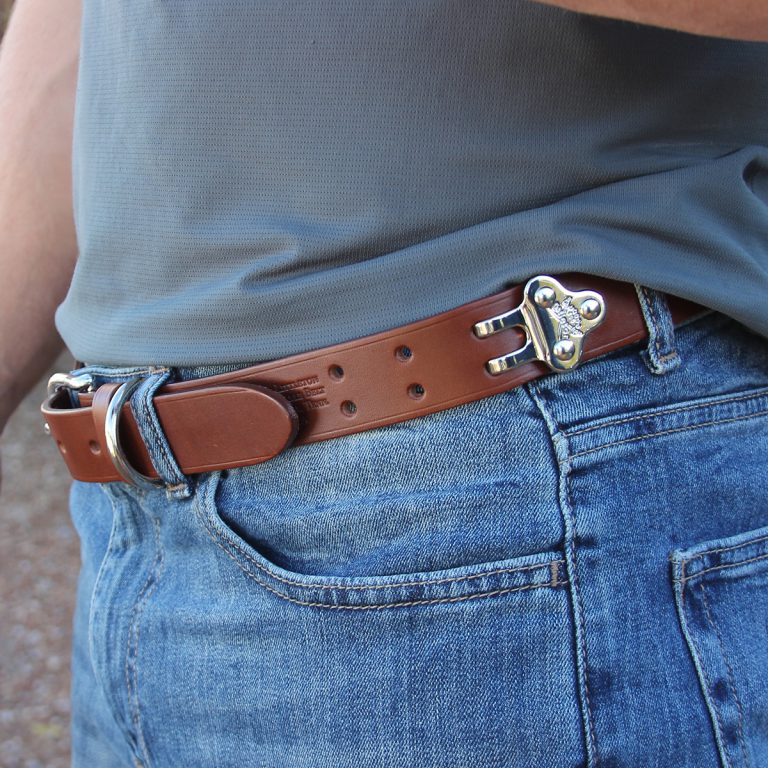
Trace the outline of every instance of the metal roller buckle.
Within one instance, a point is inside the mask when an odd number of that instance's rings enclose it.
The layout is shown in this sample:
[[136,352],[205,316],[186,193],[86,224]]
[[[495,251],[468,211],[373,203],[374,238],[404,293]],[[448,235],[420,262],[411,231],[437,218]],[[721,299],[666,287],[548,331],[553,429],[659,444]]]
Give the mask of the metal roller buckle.
[[[135,470],[126,457],[119,435],[119,422],[122,408],[142,381],[142,377],[136,377],[120,385],[107,406],[105,421],[105,442],[108,454],[116,470],[127,483],[149,490],[167,485],[161,480],[149,477]],[[77,391],[93,391],[94,378],[89,374],[56,373],[48,380],[48,395],[49,399],[61,389],[67,389]],[[46,434],[51,434],[50,426],[45,422],[44,427]]]
[[[59,372],[52,375],[49,379],[47,385],[47,402],[51,402],[54,397],[61,389],[65,389],[79,392],[82,391],[92,391],[93,387],[93,377],[89,374],[74,374],[67,372]],[[51,432],[49,424],[44,422],[43,427],[45,434],[50,436]]]
[[606,309],[603,297],[595,291],[570,291],[551,276],[540,275],[529,280],[525,287],[522,303],[517,308],[474,325],[474,332],[478,337],[483,338],[511,327],[522,327],[526,333],[527,341],[523,347],[509,354],[486,361],[486,367],[491,374],[496,375],[522,364],[537,360],[546,363],[554,372],[563,372],[574,368],[581,359],[584,341],[588,333],[604,321]]
[[143,379],[139,376],[122,384],[112,397],[107,407],[105,421],[105,441],[108,454],[115,468],[126,482],[140,488],[147,490],[166,486],[165,482],[159,478],[155,479],[138,472],[130,463],[125,455],[119,436],[119,421],[123,406],[128,402],[133,392],[141,383]]
[[53,396],[58,390],[64,388],[79,391],[92,390],[93,384],[93,377],[89,374],[55,373],[49,378],[47,386],[47,393],[49,398]]

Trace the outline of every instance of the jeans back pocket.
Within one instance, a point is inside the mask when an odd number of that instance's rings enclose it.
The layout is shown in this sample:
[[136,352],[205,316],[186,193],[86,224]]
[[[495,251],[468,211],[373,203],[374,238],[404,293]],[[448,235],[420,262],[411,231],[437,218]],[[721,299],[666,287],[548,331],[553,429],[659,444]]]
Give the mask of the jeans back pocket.
[[676,604],[681,626],[697,672],[706,704],[711,716],[722,765],[728,768],[750,768],[768,764],[768,527],[729,537],[705,542],[689,548],[674,551],[671,556]]

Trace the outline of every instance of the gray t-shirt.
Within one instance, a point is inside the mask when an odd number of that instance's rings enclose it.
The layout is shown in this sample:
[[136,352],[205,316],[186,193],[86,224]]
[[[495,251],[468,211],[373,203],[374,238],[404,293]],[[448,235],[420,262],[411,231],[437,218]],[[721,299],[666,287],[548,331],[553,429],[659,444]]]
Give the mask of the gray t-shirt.
[[85,2],[74,146],[74,191],[80,257],[70,291],[57,313],[57,328],[77,358],[91,363],[196,365],[271,359],[402,325],[500,290],[535,274],[583,271],[660,288],[730,314],[768,336],[768,45],[702,37],[583,15],[520,0],[220,0],[208,2]]

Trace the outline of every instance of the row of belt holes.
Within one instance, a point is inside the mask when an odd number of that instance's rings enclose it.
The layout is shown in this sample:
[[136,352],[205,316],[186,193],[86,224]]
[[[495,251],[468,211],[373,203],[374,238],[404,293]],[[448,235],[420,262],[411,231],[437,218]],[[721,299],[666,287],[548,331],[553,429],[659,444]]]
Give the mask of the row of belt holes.
[[[92,454],[97,455],[101,454],[101,447],[96,441],[92,440],[88,444],[89,449]],[[63,442],[57,440],[56,442],[58,448],[62,454],[66,454],[67,450]]]
[[[400,346],[395,351],[395,357],[401,362],[405,363],[410,361],[413,357],[413,353],[409,346]],[[415,383],[408,386],[408,392],[409,396],[415,399],[420,399],[424,397],[425,391],[423,385]],[[341,403],[341,410],[345,415],[350,417],[354,416],[357,411],[357,405],[352,401],[347,400]],[[341,381],[344,377],[344,371],[342,367],[338,365],[332,365],[329,369],[329,374],[330,378],[336,381]]]
[[[88,444],[89,449],[92,454],[97,455],[101,454],[101,447],[97,441],[91,440]],[[66,454],[67,450],[63,442],[57,440],[57,446],[62,454]]]

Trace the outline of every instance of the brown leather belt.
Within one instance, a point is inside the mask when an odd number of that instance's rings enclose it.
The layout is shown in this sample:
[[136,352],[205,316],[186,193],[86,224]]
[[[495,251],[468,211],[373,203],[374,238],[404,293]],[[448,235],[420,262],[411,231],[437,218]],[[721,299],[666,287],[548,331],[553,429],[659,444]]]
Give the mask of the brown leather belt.
[[[348,342],[214,376],[165,384],[154,396],[156,412],[176,460],[186,475],[259,463],[274,457],[290,445],[329,439],[422,416],[505,391],[546,374],[566,369],[645,338],[648,333],[634,285],[573,273],[557,280],[543,275],[498,294],[475,301],[418,322]],[[127,479],[117,467],[107,428],[109,403],[124,384],[109,383],[78,395],[80,406],[75,408],[65,385],[55,389],[41,408],[46,422],[74,479],[101,483]],[[135,470],[151,478],[157,478],[128,401],[113,414],[120,454]],[[668,300],[675,324],[706,311],[702,307],[670,295]]]

